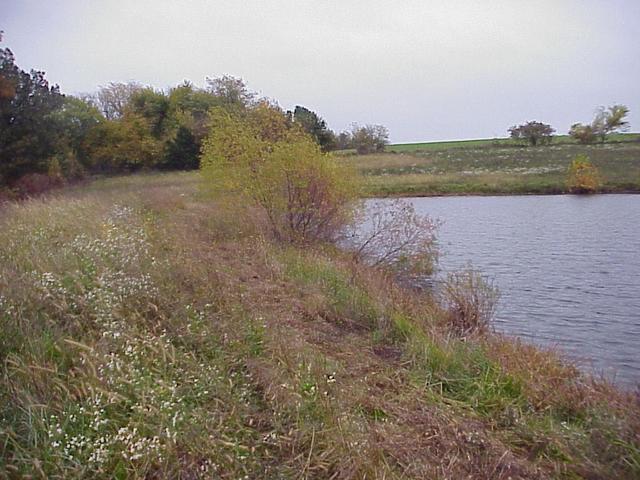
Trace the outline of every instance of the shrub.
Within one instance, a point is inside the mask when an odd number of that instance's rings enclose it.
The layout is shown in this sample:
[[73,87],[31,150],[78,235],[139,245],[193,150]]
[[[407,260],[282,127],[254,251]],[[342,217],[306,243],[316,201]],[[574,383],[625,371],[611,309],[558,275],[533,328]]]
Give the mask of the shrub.
[[572,125],[569,131],[569,135],[576,139],[579,143],[584,144],[590,144],[594,142],[596,138],[596,135],[592,126],[590,125],[586,125],[579,123],[577,123]]
[[63,183],[63,179],[60,177],[53,177],[46,174],[34,173],[30,173],[21,177],[18,181],[13,184],[13,188],[19,198],[24,198],[37,196],[55,188],[60,187]]
[[568,171],[567,185],[568,189],[571,193],[582,194],[595,193],[601,186],[601,179],[598,169],[594,166],[586,155],[580,154],[573,159]]
[[276,107],[263,102],[240,113],[234,113],[218,108],[211,111],[212,130],[204,144],[201,167],[211,192],[216,195],[232,192],[239,196],[238,201],[258,206],[264,213],[272,233],[280,240],[299,242],[310,242],[332,240],[350,219],[353,211],[352,204],[356,197],[356,180],[353,171],[322,152],[311,138],[289,122],[283,112]]
[[447,314],[447,326],[452,333],[459,337],[465,337],[475,334],[484,334],[488,332],[492,322],[499,297],[499,292],[493,284],[485,279],[477,272],[471,269],[449,274],[442,288],[442,301]]
[[359,226],[357,231],[352,234],[348,242],[349,246],[354,253],[355,261],[363,261],[376,266],[384,266],[390,268],[404,277],[421,277],[432,274],[437,261],[436,232],[437,222],[427,216],[418,214],[411,203],[403,200],[395,200],[391,205],[381,202],[377,202],[363,212],[367,222]]

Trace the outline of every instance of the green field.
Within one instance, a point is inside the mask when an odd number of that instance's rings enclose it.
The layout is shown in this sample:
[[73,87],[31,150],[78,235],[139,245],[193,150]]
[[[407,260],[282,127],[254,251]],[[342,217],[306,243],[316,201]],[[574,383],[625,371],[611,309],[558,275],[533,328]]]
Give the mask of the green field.
[[579,154],[586,154],[599,169],[602,179],[602,192],[640,192],[640,134],[613,135],[606,144],[578,145],[566,136],[554,139],[553,145],[534,147],[517,146],[510,139],[495,139],[389,145],[385,153],[366,155],[349,155],[344,157],[366,177],[366,192],[370,195],[416,195],[479,194],[554,194],[566,192],[566,173],[572,159]]
[[[398,153],[417,152],[456,148],[496,147],[501,146],[515,146],[514,141],[509,138],[495,138],[491,139],[482,139],[460,140],[447,141],[425,142],[392,144],[387,146],[386,151]],[[609,142],[615,142],[640,141],[640,133],[624,133],[622,134],[613,134],[609,136]],[[559,135],[554,137],[553,144],[576,144],[575,140],[568,135]]]

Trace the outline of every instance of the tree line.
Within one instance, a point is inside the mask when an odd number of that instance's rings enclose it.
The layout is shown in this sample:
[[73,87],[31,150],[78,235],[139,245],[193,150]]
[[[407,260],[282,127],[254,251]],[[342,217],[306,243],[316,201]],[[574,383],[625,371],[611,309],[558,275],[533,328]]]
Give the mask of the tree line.
[[[211,130],[210,112],[217,107],[234,115],[267,100],[258,98],[241,79],[227,75],[207,79],[205,88],[200,88],[187,81],[165,91],[135,83],[113,82],[101,87],[94,93],[74,96],[62,94],[58,86],[49,84],[43,71],[32,70],[28,73],[17,66],[14,55],[10,49],[3,47],[0,51],[0,187],[9,187],[22,194],[32,194],[58,184],[82,178],[88,174],[130,172],[142,169],[187,170],[199,168],[202,145]],[[338,149],[353,148],[362,153],[380,151],[388,141],[388,131],[380,125],[353,126],[351,130],[336,135],[318,114],[302,106],[297,106],[291,111],[282,111],[282,119],[307,133],[324,152]]]
[[[574,123],[569,130],[569,135],[581,144],[591,144],[597,142],[604,143],[610,134],[627,130],[629,125],[625,119],[629,112],[629,108],[624,105],[616,104],[606,108],[601,106],[597,109],[591,124]],[[555,130],[551,125],[536,121],[530,121],[521,125],[511,127],[508,131],[512,139],[532,146],[543,145],[551,143]]]

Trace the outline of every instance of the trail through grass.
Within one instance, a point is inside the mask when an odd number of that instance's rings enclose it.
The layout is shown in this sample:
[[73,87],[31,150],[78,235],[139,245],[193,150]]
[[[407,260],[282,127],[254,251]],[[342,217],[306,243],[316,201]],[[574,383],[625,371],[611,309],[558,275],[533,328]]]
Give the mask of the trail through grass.
[[42,199],[9,205],[0,212],[0,354],[2,373],[0,388],[0,477],[17,478],[497,478],[637,478],[639,465],[638,406],[636,398],[584,376],[549,353],[495,335],[461,340],[449,335],[440,305],[428,295],[408,291],[383,272],[358,264],[332,247],[304,248],[279,244],[260,234],[250,217],[203,197],[196,174],[165,174],[108,179]]

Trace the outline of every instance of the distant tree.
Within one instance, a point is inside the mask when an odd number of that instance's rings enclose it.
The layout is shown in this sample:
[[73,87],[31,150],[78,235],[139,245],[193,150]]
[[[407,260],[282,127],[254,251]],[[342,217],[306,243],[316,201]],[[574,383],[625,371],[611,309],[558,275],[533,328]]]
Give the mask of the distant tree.
[[[71,170],[73,171],[70,176],[79,176],[79,169],[88,170],[93,167],[93,163],[86,150],[84,140],[94,128],[107,121],[96,107],[91,105],[77,97],[65,96],[61,108],[52,115],[52,124],[56,129],[56,133],[64,145],[62,152],[62,157],[59,162],[65,175]],[[81,166],[75,165],[76,160]]]
[[592,125],[584,125],[580,123],[572,124],[568,134],[582,144],[590,144],[594,142],[596,138],[596,134],[593,129]]
[[292,114],[292,118],[293,122],[301,126],[303,130],[313,137],[316,142],[320,145],[321,149],[325,152],[335,149],[336,145],[335,135],[327,126],[326,122],[314,112],[302,106],[297,105]]
[[210,92],[203,89],[195,88],[189,81],[184,83],[170,90],[168,96],[170,108],[170,117],[179,125],[186,126],[192,133],[199,146],[203,139],[208,133],[208,125],[209,121],[208,117],[209,111],[212,107],[222,105],[221,99]]
[[168,98],[164,93],[156,91],[152,88],[145,88],[134,91],[131,95],[127,107],[135,114],[140,115],[147,119],[153,135],[157,138],[161,138],[168,126],[166,125],[169,114],[170,106],[170,102]]
[[162,143],[152,135],[150,123],[145,117],[128,112],[122,119],[115,121],[106,121],[90,131],[83,143],[83,147],[91,157],[98,170],[113,172],[126,170],[133,171],[143,168],[151,168],[160,166],[162,158]]
[[628,127],[628,122],[623,119],[629,114],[629,108],[623,105],[616,104],[607,108],[600,106],[597,111],[592,125],[601,142],[605,142],[607,135],[608,135],[617,131],[625,131]]
[[207,78],[208,91],[220,99],[223,106],[233,109],[242,109],[247,107],[255,101],[256,94],[248,89],[243,79],[227,75],[213,78]]
[[625,105],[617,104],[606,108],[602,106],[597,109],[594,117],[590,125],[586,125],[578,123],[572,125],[569,134],[581,143],[592,143],[597,139],[604,143],[608,135],[620,131],[625,131],[628,127],[628,123],[625,119],[629,112],[629,108]]
[[28,173],[47,171],[49,158],[59,149],[60,139],[56,133],[54,113],[64,104],[64,98],[57,86],[50,86],[43,72],[33,70],[29,73],[22,70],[16,65],[14,55],[8,48],[0,49],[0,182],[11,182]]
[[572,193],[583,194],[593,193],[597,192],[601,185],[601,178],[598,169],[594,166],[586,155],[580,154],[574,158],[568,170],[567,183],[568,190]]
[[530,121],[526,123],[518,126],[512,127],[508,130],[512,139],[525,142],[532,146],[548,144],[552,141],[554,130],[550,125],[535,121]]
[[94,96],[93,100],[105,117],[110,120],[116,119],[122,117],[132,95],[144,87],[134,82],[126,83],[110,82],[108,85],[100,87],[98,91]]
[[344,150],[353,148],[353,139],[350,131],[343,131],[338,134],[336,138],[336,150]]
[[[13,55],[8,49],[0,53],[3,59],[2,63],[3,69],[0,74],[0,102],[9,101],[15,96],[15,86],[10,77],[9,73],[4,71],[6,67],[6,69],[10,69],[8,62],[6,62],[5,56]],[[3,31],[0,31],[0,41],[2,41],[3,35]]]
[[355,148],[358,154],[365,154],[383,151],[385,147],[389,142],[389,134],[387,128],[381,125],[370,125],[360,126],[354,123],[351,133],[353,148]]

